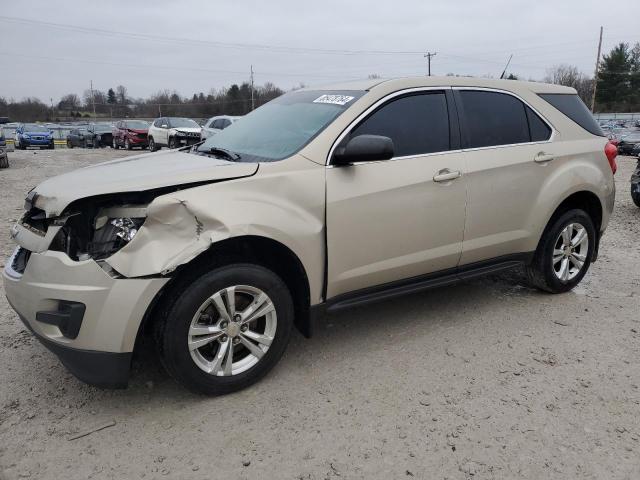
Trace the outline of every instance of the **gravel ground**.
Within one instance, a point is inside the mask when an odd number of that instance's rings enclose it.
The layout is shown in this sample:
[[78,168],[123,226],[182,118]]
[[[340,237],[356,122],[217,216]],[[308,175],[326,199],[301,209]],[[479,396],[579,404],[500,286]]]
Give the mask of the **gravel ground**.
[[[197,479],[238,478],[321,479],[343,478],[506,479],[640,479],[640,316],[640,211],[631,203],[628,182],[635,160],[623,156],[619,161],[617,205],[609,229],[602,242],[600,258],[576,291],[555,297],[526,288],[517,273],[488,278],[336,314],[311,341],[295,334],[283,360],[266,379],[250,389],[225,397],[205,398],[186,392],[163,374],[149,350],[136,359],[129,389],[105,392],[79,383],[23,327],[0,293],[0,478],[193,478]],[[48,176],[130,153],[124,151],[62,150],[13,152],[10,170],[0,170],[0,266],[13,247],[7,232],[21,212],[25,192]],[[72,441],[73,434],[113,421],[114,425]]]

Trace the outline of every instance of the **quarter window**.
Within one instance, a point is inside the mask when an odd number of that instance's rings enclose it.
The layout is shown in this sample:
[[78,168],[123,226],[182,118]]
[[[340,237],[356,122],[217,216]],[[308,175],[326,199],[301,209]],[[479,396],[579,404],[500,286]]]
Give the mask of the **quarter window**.
[[549,139],[551,135],[551,129],[532,109],[527,106],[525,106],[529,126],[531,141],[535,142],[544,141]]
[[351,132],[350,137],[366,134],[386,136],[392,139],[394,146],[394,157],[424,154],[450,150],[449,122],[446,98],[444,92],[428,92],[408,95],[388,102],[376,110],[361,123]]
[[480,91],[470,91],[459,91],[459,97],[462,101],[462,108],[466,134],[466,148],[473,148],[514,144],[530,142],[530,135],[525,105],[519,100],[513,96],[496,92]]

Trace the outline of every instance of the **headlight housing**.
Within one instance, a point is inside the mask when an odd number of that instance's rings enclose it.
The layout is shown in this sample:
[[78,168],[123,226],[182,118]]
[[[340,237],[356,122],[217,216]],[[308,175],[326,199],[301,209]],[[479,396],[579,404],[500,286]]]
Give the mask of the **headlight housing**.
[[177,131],[176,134],[178,136],[184,136],[188,135],[186,133],[181,131]]

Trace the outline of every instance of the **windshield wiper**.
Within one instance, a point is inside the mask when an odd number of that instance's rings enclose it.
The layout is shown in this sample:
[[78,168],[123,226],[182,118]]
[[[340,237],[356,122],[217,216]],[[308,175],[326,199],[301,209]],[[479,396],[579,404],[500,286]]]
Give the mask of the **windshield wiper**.
[[[239,160],[242,158],[240,154],[231,151],[220,147],[212,147],[207,150],[203,151],[214,155],[218,154],[219,155],[227,158],[233,161]],[[203,150],[198,150],[201,151]]]

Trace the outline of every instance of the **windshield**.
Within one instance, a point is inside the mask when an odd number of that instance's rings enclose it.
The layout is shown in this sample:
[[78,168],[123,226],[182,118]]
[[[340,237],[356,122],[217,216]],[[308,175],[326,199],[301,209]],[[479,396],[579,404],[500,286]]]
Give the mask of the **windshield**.
[[96,132],[111,132],[111,125],[107,124],[96,124],[95,126],[94,124],[93,131]]
[[25,124],[23,130],[26,132],[49,132],[49,129],[44,126],[32,124]]
[[281,96],[264,105],[243,117],[242,121],[234,123],[216,135],[211,137],[198,147],[197,151],[205,153],[217,148],[241,155],[240,161],[255,162],[281,160],[294,154],[309,142],[337,117],[366,92],[362,91],[294,91]]
[[200,125],[195,122],[194,120],[186,118],[170,118],[169,121],[171,128],[200,128]]
[[127,121],[125,124],[126,128],[133,129],[148,129],[149,125],[147,122],[143,121]]

